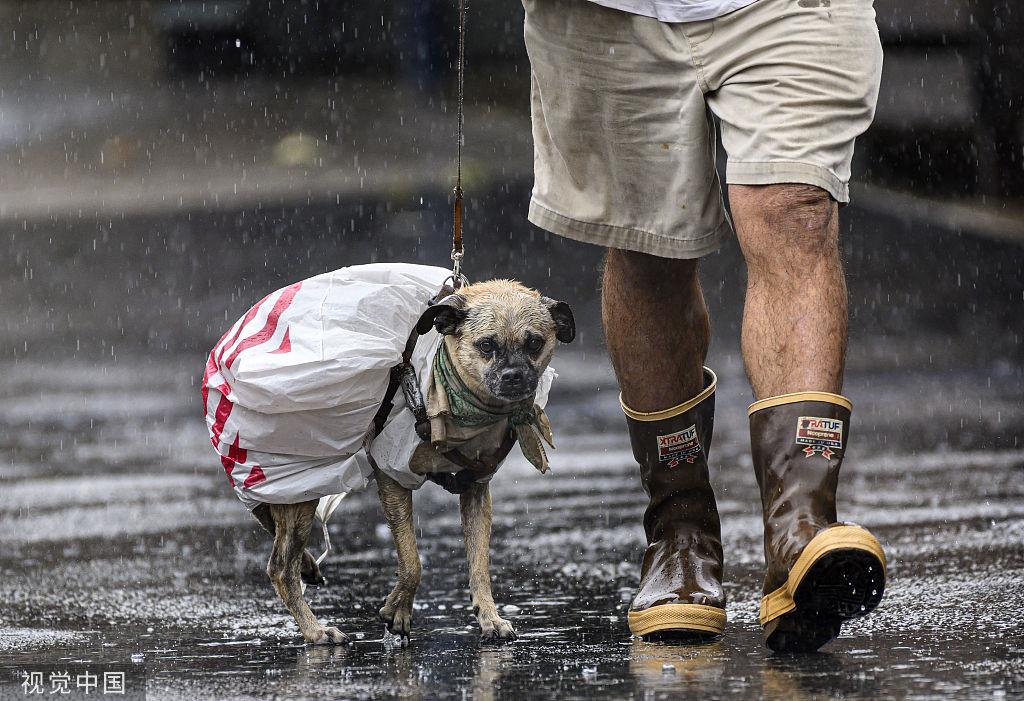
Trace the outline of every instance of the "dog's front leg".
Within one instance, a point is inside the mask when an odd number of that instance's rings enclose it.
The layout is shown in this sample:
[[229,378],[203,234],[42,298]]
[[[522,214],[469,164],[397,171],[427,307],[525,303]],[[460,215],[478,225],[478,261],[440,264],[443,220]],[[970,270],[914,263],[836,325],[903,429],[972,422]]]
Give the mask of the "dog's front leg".
[[516,634],[511,624],[499,616],[492,595],[489,567],[489,553],[492,513],[490,492],[488,483],[476,483],[460,495],[460,509],[469,566],[471,601],[483,638],[514,639]]
[[378,613],[392,634],[408,638],[411,630],[412,604],[420,582],[421,570],[413,523],[412,492],[382,472],[375,471],[379,495],[384,513],[395,543],[398,562],[397,582]]

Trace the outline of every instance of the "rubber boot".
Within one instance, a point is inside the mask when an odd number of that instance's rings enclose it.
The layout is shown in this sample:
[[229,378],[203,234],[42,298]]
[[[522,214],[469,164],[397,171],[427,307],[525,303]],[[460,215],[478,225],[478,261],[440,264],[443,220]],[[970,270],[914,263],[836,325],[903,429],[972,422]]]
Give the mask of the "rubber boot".
[[722,633],[726,621],[724,592],[721,585],[723,558],[719,518],[708,472],[707,454],[712,436],[716,379],[714,373],[704,368],[705,389],[696,397],[671,409],[649,413],[635,411],[622,404],[627,420],[634,455],[639,464],[643,486],[649,497],[644,523],[648,545],[643,558],[639,590],[628,612],[628,622],[632,634],[647,638],[709,638]]
[[839,635],[842,622],[868,613],[878,605],[883,593],[885,582],[885,557],[879,541],[867,530],[852,523],[837,523],[836,492],[839,471],[849,436],[851,404],[844,396],[823,392],[803,392],[764,399],[749,406],[752,457],[763,506],[766,573],[760,615],[766,646],[777,652],[813,652]]

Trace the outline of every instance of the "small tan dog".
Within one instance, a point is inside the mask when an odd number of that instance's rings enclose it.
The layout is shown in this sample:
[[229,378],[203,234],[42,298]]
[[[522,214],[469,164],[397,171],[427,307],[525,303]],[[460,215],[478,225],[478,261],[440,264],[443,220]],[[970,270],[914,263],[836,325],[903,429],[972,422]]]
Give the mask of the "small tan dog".
[[[542,472],[547,471],[547,458],[540,439],[551,443],[551,431],[543,412],[533,404],[539,381],[559,342],[568,343],[575,338],[575,322],[569,305],[546,298],[514,281],[496,280],[466,286],[427,309],[416,327],[421,334],[433,327],[444,336],[432,365],[425,408],[430,424],[430,440],[422,442],[414,452],[408,468],[418,475],[459,477],[460,509],[469,564],[471,603],[484,638],[509,639],[516,637],[512,625],[498,615],[490,585],[489,548],[492,514],[488,481],[517,440],[526,456]],[[345,643],[349,638],[336,627],[325,627],[317,620],[303,596],[301,582],[322,583],[315,560],[306,549],[317,505],[316,500],[293,504],[261,504],[252,513],[275,538],[267,571],[273,585],[295,619],[306,642],[317,644]],[[413,601],[420,581],[421,570],[412,517],[412,492],[378,469],[374,473],[383,510],[395,543],[398,562],[397,582],[378,613],[391,633],[407,639],[411,629]]]

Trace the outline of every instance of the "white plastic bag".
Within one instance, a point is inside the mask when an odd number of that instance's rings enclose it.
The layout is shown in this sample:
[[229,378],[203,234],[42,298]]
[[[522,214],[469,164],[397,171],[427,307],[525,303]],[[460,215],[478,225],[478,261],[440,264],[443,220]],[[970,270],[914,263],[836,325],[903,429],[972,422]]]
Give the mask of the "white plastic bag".
[[[237,496],[251,510],[261,503],[285,504],[320,499],[317,515],[325,524],[346,494],[364,488],[373,474],[367,450],[377,466],[407,488],[416,489],[426,480],[409,469],[409,459],[420,441],[400,390],[393,399],[395,405],[380,435],[367,445],[367,435],[387,389],[391,368],[400,363],[411,330],[450,274],[447,269],[408,264],[373,264],[344,268],[299,282],[268,295],[237,321],[211,351],[201,387],[211,440]],[[419,338],[411,360],[425,397],[432,363],[442,339],[433,329]],[[556,372],[549,367],[540,379],[535,402],[543,409]]]
[[[344,268],[305,280],[268,295],[230,328],[210,354],[202,385],[208,427],[212,441],[238,497],[251,509],[259,503],[292,503],[363,489],[372,471],[362,445],[388,385],[390,369],[400,362],[411,329],[450,273],[447,269],[409,264],[375,264]],[[412,362],[417,369],[424,367],[439,338],[433,330],[419,340]]]

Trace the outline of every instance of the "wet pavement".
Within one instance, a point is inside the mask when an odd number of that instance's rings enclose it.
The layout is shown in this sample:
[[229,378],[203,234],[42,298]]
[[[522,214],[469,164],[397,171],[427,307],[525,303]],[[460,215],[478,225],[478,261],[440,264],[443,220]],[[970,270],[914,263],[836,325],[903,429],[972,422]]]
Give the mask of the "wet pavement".
[[453,120],[450,95],[425,96],[355,80],[132,85],[119,73],[101,74],[72,54],[48,75],[35,63],[4,62],[10,84],[0,96],[0,399],[0,699],[25,697],[23,671],[124,672],[129,692],[153,699],[331,698],[476,699],[523,698],[1024,699],[1024,269],[1019,210],[992,203],[981,212],[862,187],[841,217],[851,297],[851,348],[846,389],[854,401],[853,440],[842,475],[839,516],[871,527],[887,548],[891,580],[879,609],[817,655],[773,657],[760,643],[757,620],[762,562],[760,517],[746,434],[747,388],[737,352],[744,272],[735,242],[701,263],[715,334],[709,363],[721,376],[711,468],[723,521],[729,625],[721,640],[704,646],[654,645],[630,639],[625,620],[643,549],[643,498],[601,342],[597,294],[598,249],[550,236],[524,222],[531,164],[525,73],[472,85],[467,128],[467,265],[472,277],[513,276],[575,306],[579,342],[560,351],[550,412],[558,445],[551,475],[540,476],[517,454],[495,477],[492,569],[496,598],[520,635],[511,645],[482,644],[470,612],[458,510],[453,498],[429,484],[415,496],[424,574],[408,649],[385,640],[375,614],[392,583],[395,559],[373,491],[346,500],[331,525],[335,551],[323,567],[329,586],[308,590],[316,614],[356,639],[345,648],[306,648],[263,571],[271,544],[230,491],[207,439],[197,390],[206,352],[231,321],[273,288],[343,265],[387,259],[440,264],[447,260]]
[[1024,691],[1024,563],[1020,554],[1024,530],[1024,447],[998,449],[935,444],[915,423],[956,426],[984,402],[986,419],[1020,436],[1020,375],[989,390],[977,377],[961,375],[922,409],[912,397],[933,378],[909,371],[899,378],[859,373],[850,382],[862,440],[854,442],[843,473],[841,517],[869,525],[887,547],[891,584],[876,614],[847,626],[842,637],[816,656],[778,657],[761,648],[756,620],[762,559],[760,522],[744,427],[746,391],[737,366],[724,366],[712,466],[726,540],[729,627],[722,640],[705,646],[660,645],[631,640],[623,617],[638,576],[643,500],[616,408],[612,380],[602,366],[567,353],[550,413],[559,439],[552,475],[540,476],[518,455],[496,476],[493,560],[495,596],[521,636],[512,645],[481,644],[469,607],[458,514],[455,499],[430,484],[416,494],[417,527],[425,571],[408,649],[394,648],[374,616],[391,583],[394,565],[390,540],[372,491],[351,498],[331,525],[336,550],[324,567],[329,586],[309,590],[315,613],[357,638],[350,648],[306,648],[263,573],[270,543],[229,491],[210,452],[192,386],[195,368],[182,359],[134,366],[10,363],[3,368],[3,495],[0,512],[0,697],[20,698],[23,669],[123,669],[154,698],[668,698],[690,693],[712,698],[1019,698]]
[[0,262],[2,349],[0,379],[0,698],[24,698],[24,670],[125,671],[129,689],[157,698],[675,698],[1024,698],[1024,383],[1019,320],[1024,317],[1024,283],[1020,247],[869,214],[852,206],[843,217],[853,312],[849,393],[855,403],[854,437],[842,475],[839,517],[867,525],[880,537],[890,558],[890,585],[876,614],[847,626],[842,637],[815,656],[773,656],[760,644],[757,617],[762,563],[760,515],[744,425],[749,394],[736,352],[742,270],[734,244],[706,260],[705,281],[717,335],[710,362],[722,377],[711,464],[724,530],[729,626],[721,641],[701,646],[648,644],[630,639],[624,615],[638,578],[643,500],[597,326],[596,250],[547,236],[521,222],[527,183],[485,193],[469,210],[477,240],[476,277],[510,272],[577,306],[581,343],[562,349],[550,411],[558,446],[551,475],[541,476],[516,454],[493,481],[495,509],[492,569],[496,598],[521,635],[510,645],[483,644],[470,612],[456,500],[429,484],[416,494],[418,536],[425,569],[409,648],[399,649],[383,638],[375,613],[391,586],[394,566],[390,539],[372,491],[348,499],[330,526],[336,551],[323,568],[330,585],[308,592],[316,614],[356,638],[351,647],[306,648],[264,573],[270,542],[231,493],[206,438],[197,389],[205,351],[227,323],[270,289],[334,266],[379,259],[441,261],[446,212],[443,192],[399,203],[361,199],[331,207],[267,208],[224,214],[57,220],[3,226],[14,255]]

